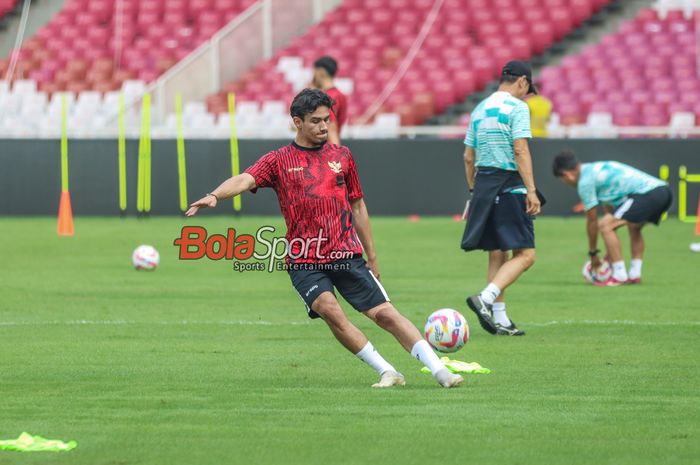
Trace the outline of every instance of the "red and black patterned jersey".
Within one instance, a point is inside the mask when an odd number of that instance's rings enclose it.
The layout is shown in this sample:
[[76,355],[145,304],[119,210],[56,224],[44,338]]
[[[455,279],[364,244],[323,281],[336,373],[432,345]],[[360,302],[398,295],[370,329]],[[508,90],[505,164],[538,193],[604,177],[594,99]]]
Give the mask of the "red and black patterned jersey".
[[[287,239],[290,243],[290,261],[294,263],[328,263],[338,259],[338,252],[345,253],[362,254],[362,247],[352,222],[351,200],[362,198],[363,194],[352,155],[348,148],[327,143],[318,148],[305,148],[294,143],[268,153],[245,171],[254,177],[257,187],[271,187],[275,190],[287,227]],[[309,244],[311,240],[311,246],[302,251],[302,244]]]
[[343,127],[347,120],[347,113],[348,109],[347,98],[340,90],[335,87],[327,90],[326,92],[334,102],[333,106],[330,113],[330,121],[336,123],[338,127],[338,134],[340,135]]

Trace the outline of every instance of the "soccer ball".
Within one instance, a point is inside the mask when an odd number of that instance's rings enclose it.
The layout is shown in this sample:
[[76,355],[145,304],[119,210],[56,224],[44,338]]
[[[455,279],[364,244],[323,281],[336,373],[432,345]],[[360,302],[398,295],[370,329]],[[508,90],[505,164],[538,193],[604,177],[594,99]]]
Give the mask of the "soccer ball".
[[425,338],[435,350],[446,353],[452,353],[462,348],[469,338],[469,330],[468,325],[464,316],[454,309],[438,309],[429,316],[424,328],[424,332]]
[[608,261],[604,260],[601,261],[601,265],[598,269],[594,270],[592,268],[590,259],[584,263],[582,271],[583,277],[587,282],[592,284],[598,282],[605,282],[611,277],[612,273],[612,269]]
[[132,255],[132,262],[136,270],[155,270],[159,263],[160,257],[156,249],[150,245],[141,245],[135,249]]

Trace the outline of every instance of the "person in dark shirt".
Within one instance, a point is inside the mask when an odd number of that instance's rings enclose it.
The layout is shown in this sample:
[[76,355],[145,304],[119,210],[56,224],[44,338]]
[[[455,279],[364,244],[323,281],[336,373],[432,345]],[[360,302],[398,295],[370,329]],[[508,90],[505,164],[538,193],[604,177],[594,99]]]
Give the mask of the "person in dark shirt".
[[[247,190],[254,192],[260,187],[269,187],[275,190],[287,227],[288,254],[287,263],[290,280],[304,302],[309,318],[323,318],[339,343],[377,371],[381,380],[372,386],[381,388],[405,384],[404,377],[378,353],[366,336],[347,318],[335,295],[335,289],[357,310],[394,336],[405,349],[427,366],[440,385],[449,388],[462,384],[464,379],[448,370],[423,338],[417,328],[394,307],[379,280],[379,273],[368,214],[352,154],[348,148],[327,142],[332,100],[326,93],[317,89],[305,89],[295,97],[290,110],[297,132],[296,138],[291,144],[266,154],[242,174],[229,178],[213,191],[192,204],[186,215],[193,216],[201,208],[214,208],[220,200],[233,197]],[[304,251],[304,245],[315,239],[318,243]],[[363,258],[363,251],[367,256],[367,262]]]

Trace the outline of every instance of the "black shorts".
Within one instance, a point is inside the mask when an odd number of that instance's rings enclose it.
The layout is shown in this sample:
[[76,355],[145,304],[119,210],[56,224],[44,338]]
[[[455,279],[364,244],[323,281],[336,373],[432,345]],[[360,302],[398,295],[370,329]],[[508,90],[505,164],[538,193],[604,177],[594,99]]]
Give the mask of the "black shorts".
[[501,193],[494,199],[494,203],[479,243],[479,248],[483,250],[500,250],[504,251],[533,248],[535,247],[533,218],[526,213],[526,194]]
[[631,195],[620,205],[615,210],[614,215],[616,218],[625,220],[631,223],[639,224],[652,223],[658,225],[662,216],[670,207],[673,199],[671,189],[667,186],[660,186],[644,194],[639,194]]
[[290,265],[288,270],[292,283],[304,302],[309,318],[319,318],[318,314],[311,309],[313,303],[320,294],[325,291],[332,292],[335,296],[334,287],[357,311],[364,312],[390,300],[384,288],[368,268],[365,260],[361,256],[352,259],[340,260],[325,264],[310,264]]

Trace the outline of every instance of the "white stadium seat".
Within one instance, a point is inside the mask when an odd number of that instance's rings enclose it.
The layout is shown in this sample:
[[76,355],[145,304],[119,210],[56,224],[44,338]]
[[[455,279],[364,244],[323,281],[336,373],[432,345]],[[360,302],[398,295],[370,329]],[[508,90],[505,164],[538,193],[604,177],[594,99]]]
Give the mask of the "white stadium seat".
[[282,73],[285,73],[290,70],[302,68],[304,63],[303,62],[303,58],[294,56],[286,56],[280,58],[275,68]]
[[12,88],[12,92],[16,94],[32,94],[37,92],[37,85],[35,81],[29,80],[16,80]]
[[267,101],[263,102],[262,109],[262,114],[267,116],[282,115],[286,115],[288,112],[287,104],[283,101],[275,101]]

